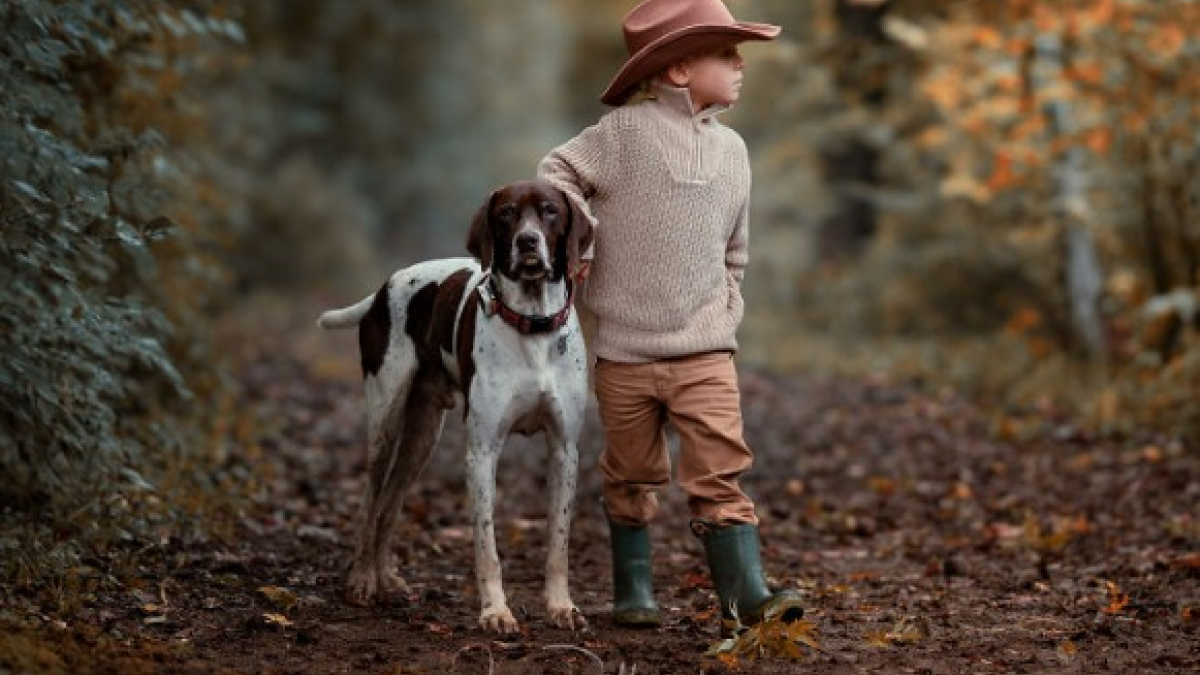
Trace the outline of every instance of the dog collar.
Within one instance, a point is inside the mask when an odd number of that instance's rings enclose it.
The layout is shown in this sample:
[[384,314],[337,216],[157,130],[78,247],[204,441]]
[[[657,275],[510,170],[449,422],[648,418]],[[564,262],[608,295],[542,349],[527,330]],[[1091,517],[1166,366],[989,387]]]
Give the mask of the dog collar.
[[517,312],[503,302],[490,274],[480,286],[480,303],[487,316],[499,315],[503,321],[522,334],[538,334],[549,333],[557,330],[567,323],[573,302],[574,285],[570,279],[566,280],[567,288],[567,296],[565,305],[560,311],[552,315],[528,315]]

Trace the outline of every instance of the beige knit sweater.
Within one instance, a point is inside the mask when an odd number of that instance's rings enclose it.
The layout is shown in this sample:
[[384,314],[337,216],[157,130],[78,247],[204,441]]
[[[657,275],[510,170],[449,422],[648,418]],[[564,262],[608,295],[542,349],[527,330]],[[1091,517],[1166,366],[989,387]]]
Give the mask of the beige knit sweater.
[[581,298],[597,317],[598,328],[594,347],[598,357],[619,362],[645,362],[717,350],[737,350],[736,331],[744,313],[740,287],[747,261],[748,210],[751,176],[745,144],[739,135],[715,119],[716,109],[694,112],[688,90],[658,84],[653,99],[623,106],[604,115],[597,123],[549,153],[540,164],[538,174],[588,205],[596,226],[592,269]]

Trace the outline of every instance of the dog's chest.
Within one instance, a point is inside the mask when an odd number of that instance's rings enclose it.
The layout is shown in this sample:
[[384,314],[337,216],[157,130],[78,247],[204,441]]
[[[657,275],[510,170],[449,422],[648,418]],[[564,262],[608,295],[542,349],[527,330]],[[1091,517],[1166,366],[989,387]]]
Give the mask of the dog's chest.
[[520,335],[508,329],[490,330],[490,322],[499,321],[498,317],[480,316],[474,349],[475,375],[469,389],[471,409],[495,411],[510,424],[513,432],[532,433],[545,429],[550,422],[560,418],[564,410],[578,408],[586,394],[586,378],[578,322],[571,321],[556,332],[538,336]]

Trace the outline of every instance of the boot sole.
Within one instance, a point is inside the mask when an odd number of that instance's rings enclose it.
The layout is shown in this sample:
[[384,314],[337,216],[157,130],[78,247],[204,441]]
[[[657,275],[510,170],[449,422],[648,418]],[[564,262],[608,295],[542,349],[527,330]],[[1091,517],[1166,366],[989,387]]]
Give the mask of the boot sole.
[[660,627],[663,623],[663,618],[661,613],[656,610],[635,610],[618,613],[614,613],[612,617],[615,624],[622,627],[631,628],[653,628]]
[[[743,628],[753,626],[762,622],[768,613],[772,619],[787,624],[801,620],[805,614],[800,595],[793,591],[782,591],[769,599],[745,617],[741,624]],[[734,637],[738,626],[736,620],[725,619],[721,620],[721,637],[726,638]]]

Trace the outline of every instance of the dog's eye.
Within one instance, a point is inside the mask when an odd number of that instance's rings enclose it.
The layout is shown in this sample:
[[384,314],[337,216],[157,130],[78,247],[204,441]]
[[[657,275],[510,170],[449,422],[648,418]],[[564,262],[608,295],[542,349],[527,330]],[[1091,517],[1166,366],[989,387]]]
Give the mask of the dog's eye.
[[497,209],[497,216],[503,221],[508,222],[512,222],[515,218],[517,214],[517,209],[515,205],[510,203],[511,204],[504,204]]
[[559,207],[555,204],[551,202],[545,202],[541,205],[543,216],[548,219],[553,219],[559,215]]

